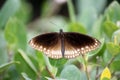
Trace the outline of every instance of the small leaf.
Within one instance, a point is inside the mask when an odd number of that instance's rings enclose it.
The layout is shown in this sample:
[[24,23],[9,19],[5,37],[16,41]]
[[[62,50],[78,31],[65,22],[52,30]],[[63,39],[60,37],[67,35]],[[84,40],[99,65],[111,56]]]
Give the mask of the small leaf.
[[103,23],[103,27],[104,31],[109,38],[111,38],[114,31],[115,31],[119,28],[116,26],[117,25],[110,21],[106,21]]
[[100,80],[107,80],[105,78],[109,79],[110,80],[111,78],[111,73],[109,69],[109,68],[106,67],[103,71],[100,77]]
[[109,42],[106,44],[108,52],[112,54],[112,55],[116,55],[120,53],[120,46],[111,42]]

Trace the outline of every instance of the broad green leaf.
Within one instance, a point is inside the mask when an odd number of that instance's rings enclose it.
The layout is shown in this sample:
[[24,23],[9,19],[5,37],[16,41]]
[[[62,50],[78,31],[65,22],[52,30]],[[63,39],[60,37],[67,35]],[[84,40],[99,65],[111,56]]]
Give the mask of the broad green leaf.
[[24,50],[26,49],[27,42],[26,35],[26,30],[24,24],[20,21],[15,18],[10,18],[7,24],[4,32],[6,41],[7,41],[9,47],[14,49],[15,48],[16,49],[20,48]]
[[20,63],[21,64],[16,64],[16,69],[20,75],[22,72],[25,72],[28,76],[29,77],[33,80],[36,80],[36,76],[38,75],[36,67],[35,67],[33,62],[32,64],[32,62],[28,56],[27,56],[25,52],[19,49],[18,52],[15,53],[14,58],[15,61],[19,61]]
[[111,42],[109,42],[106,44],[108,52],[112,54],[112,55],[116,55],[120,53],[120,46]]
[[86,33],[86,29],[83,27],[84,26],[79,23],[71,23],[69,24],[68,25],[68,31],[76,32],[85,33]]
[[101,77],[100,75],[100,80],[106,80],[106,79],[110,80],[111,78],[111,73],[108,67],[106,67],[102,72]]
[[120,61],[113,61],[110,66],[112,70],[116,71],[120,71],[120,65],[118,65],[120,62]]
[[18,51],[22,57],[30,67],[37,75],[37,70],[34,65],[29,58],[25,53],[24,51],[23,53],[23,51],[19,49]]
[[17,63],[18,64],[20,63],[16,61],[14,61],[0,65],[0,72],[4,71],[5,70],[10,66]]
[[19,8],[20,6],[20,1],[18,0],[6,0],[6,1],[1,10],[0,11],[0,28],[3,28],[7,22],[10,17],[14,15]]
[[103,23],[103,27],[104,31],[109,38],[111,38],[114,31],[115,31],[119,28],[116,26],[117,25],[110,21],[106,21]]
[[106,10],[105,12],[105,16],[107,19],[108,20],[109,20],[115,23],[119,20],[120,20],[120,6],[118,2],[117,1],[113,1]]
[[[72,65],[66,65],[64,69],[62,71],[60,75],[60,79],[61,78],[69,80],[86,80],[86,78],[84,74],[85,73],[80,72],[80,71],[76,66]],[[81,73],[82,73],[82,74],[81,75]]]

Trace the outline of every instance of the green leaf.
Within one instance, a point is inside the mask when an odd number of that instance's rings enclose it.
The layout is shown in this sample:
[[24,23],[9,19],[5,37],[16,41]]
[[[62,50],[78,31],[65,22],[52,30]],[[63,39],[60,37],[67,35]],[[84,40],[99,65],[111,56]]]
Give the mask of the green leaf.
[[42,52],[36,51],[36,54],[35,52],[37,59],[37,61],[39,65],[40,70],[42,71],[45,67],[45,63],[44,59],[43,54]]
[[[103,10],[106,3],[106,0],[88,0],[90,1],[86,0],[78,0],[77,4],[78,8],[78,16],[77,17],[80,21],[87,29],[89,31],[90,31],[93,25],[94,21],[98,20],[97,19],[97,17],[100,11],[101,12]],[[98,3],[100,4],[95,4]]]
[[96,37],[97,38],[101,38],[102,36],[102,26],[101,28],[103,21],[103,16],[100,16],[98,19],[98,21],[97,19],[93,25],[92,30],[92,35]]
[[29,58],[23,51],[19,49],[18,51],[22,57],[25,61],[36,74],[37,74],[37,70],[34,65]]
[[69,24],[68,25],[68,31],[76,32],[85,33],[86,33],[86,29],[83,27],[84,26],[79,23],[71,23]]
[[[69,80],[86,80],[86,78],[84,74],[85,73],[80,72],[80,71],[76,66],[72,65],[66,65],[64,69],[62,71],[60,75],[60,79],[61,78]],[[82,73],[82,74],[81,75],[81,73]]]
[[30,79],[26,73],[21,73],[23,78],[25,79],[23,80],[33,80],[31,79]]
[[113,33],[112,37],[112,41],[116,41],[116,44],[120,44],[120,29],[119,29]]
[[110,66],[111,69],[115,71],[120,71],[120,65],[118,65],[120,62],[120,61],[113,61]]
[[57,70],[57,68],[51,65],[48,57],[44,55],[44,58],[47,69],[55,76],[57,73],[58,68]]
[[67,61],[68,60],[63,58],[59,59],[56,59],[58,60],[52,59],[50,58],[49,60],[52,66],[58,67],[62,67]]
[[116,26],[117,25],[110,21],[106,21],[103,23],[103,27],[104,31],[109,38],[111,38],[114,31],[115,31],[119,28]]
[[8,57],[7,52],[6,43],[4,37],[4,35],[2,31],[0,31],[0,65],[5,63],[8,62]]
[[27,23],[30,18],[32,11],[31,6],[27,3],[22,1],[20,7],[18,11],[17,10],[14,16],[18,19],[22,21],[23,23]]
[[109,20],[115,23],[119,20],[120,20],[120,6],[118,2],[117,1],[113,1],[106,10],[105,12],[105,16],[107,19],[108,20]]
[[38,75],[36,67],[35,67],[33,62],[32,64],[32,62],[28,56],[27,56],[25,52],[19,49],[18,52],[15,53],[14,58],[15,61],[19,61],[20,63],[21,64],[16,64],[16,68],[19,74],[22,74],[20,73],[25,72],[28,76],[29,77],[34,80],[36,80],[36,76]]
[[5,38],[7,42],[9,47],[14,49],[15,47],[15,49],[20,48],[24,50],[26,49],[27,42],[26,35],[26,30],[24,24],[20,21],[15,18],[10,18],[6,26],[4,34],[5,34]]
[[75,16],[75,12],[73,4],[71,0],[69,0],[67,1],[68,7],[68,9],[70,17],[71,22],[75,22],[76,21]]
[[20,62],[14,61],[0,65],[0,72],[1,72],[5,70],[10,66],[14,64],[19,63]]
[[108,52],[108,50],[105,50],[104,54],[103,55],[103,63],[102,61],[103,66],[107,66],[105,65],[109,63],[108,62],[112,59],[113,55]]
[[111,42],[109,42],[106,44],[108,52],[112,54],[112,55],[116,55],[120,53],[120,46]]
[[19,8],[20,6],[20,1],[18,0],[6,0],[5,4],[4,5],[0,11],[0,28],[3,28],[10,17],[14,15]]

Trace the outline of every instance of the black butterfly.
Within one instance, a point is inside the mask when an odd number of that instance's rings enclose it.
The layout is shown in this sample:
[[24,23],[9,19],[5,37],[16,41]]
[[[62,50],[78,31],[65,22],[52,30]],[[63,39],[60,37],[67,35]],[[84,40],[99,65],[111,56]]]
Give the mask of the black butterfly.
[[63,57],[68,58],[74,58],[80,55],[80,54],[84,54],[93,50],[94,50],[99,47],[101,43],[96,39],[86,35],[80,33],[72,32],[63,32],[61,28],[59,33],[55,32],[42,34],[35,37],[29,41],[29,44],[34,48],[45,53],[47,56],[55,59],[58,59]]

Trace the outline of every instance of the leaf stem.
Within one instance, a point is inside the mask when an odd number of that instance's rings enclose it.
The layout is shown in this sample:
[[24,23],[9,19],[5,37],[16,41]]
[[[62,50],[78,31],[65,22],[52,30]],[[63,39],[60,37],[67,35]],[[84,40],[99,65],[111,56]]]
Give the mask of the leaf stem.
[[[96,73],[95,80],[98,80],[98,78],[97,78],[99,74],[98,75],[99,71],[99,66],[97,66],[96,69]],[[99,59],[100,59],[97,55],[96,60],[97,58],[97,63],[101,62],[100,61]]]
[[46,69],[50,75],[52,79],[55,79],[55,77],[46,65]]
[[109,67],[111,63],[112,63],[116,56],[113,56],[106,66]]
[[87,61],[84,55],[82,53],[82,56],[84,60],[84,67],[87,78],[87,80],[91,80],[89,78],[89,75],[87,67]]
[[52,67],[49,61],[48,57],[44,56],[45,61],[46,65],[46,69],[50,75],[52,79],[55,79],[55,77],[51,70],[52,70]]

